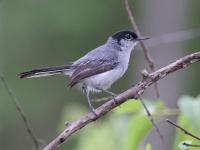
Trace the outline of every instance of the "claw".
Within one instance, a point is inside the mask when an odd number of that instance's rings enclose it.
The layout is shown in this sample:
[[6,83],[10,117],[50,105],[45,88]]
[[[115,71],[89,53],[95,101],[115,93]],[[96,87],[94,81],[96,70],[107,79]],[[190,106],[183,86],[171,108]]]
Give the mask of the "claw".
[[116,98],[118,95],[114,93],[113,93],[110,95],[114,98]]
[[119,105],[120,109],[121,108],[120,104],[116,101],[116,97],[119,96],[114,93],[112,93],[111,96],[112,96],[115,103],[115,104]]
[[95,109],[92,107],[90,107],[91,112],[96,116],[98,115],[95,113]]

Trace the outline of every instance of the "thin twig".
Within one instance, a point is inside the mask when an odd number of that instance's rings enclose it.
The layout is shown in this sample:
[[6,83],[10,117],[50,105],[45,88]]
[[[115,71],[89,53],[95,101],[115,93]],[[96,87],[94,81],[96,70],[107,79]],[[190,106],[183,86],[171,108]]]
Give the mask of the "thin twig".
[[[179,125],[168,119],[166,119],[167,122],[173,125],[181,130],[186,134],[198,140],[200,140],[200,137],[198,137],[188,131],[187,130],[183,128]],[[182,145],[193,147],[200,147],[200,145],[196,144],[189,144],[185,142],[181,144],[184,144]]]
[[38,139],[33,131],[33,129],[32,129],[28,120],[25,114],[25,113],[20,105],[18,100],[13,93],[11,89],[8,85],[5,79],[3,78],[5,77],[0,76],[0,79],[4,85],[6,89],[11,97],[11,98],[13,101],[17,109],[20,114],[21,118],[22,116],[23,122],[24,122],[28,132],[34,143],[36,148],[36,150],[39,150],[39,143]]
[[161,142],[162,148],[164,150],[166,150],[164,142],[163,136],[160,131],[158,127],[155,122],[153,117],[146,106],[140,95],[138,95],[138,97],[140,100],[144,108],[147,113],[148,116],[156,130],[156,132],[157,132]]
[[200,140],[200,137],[198,137],[188,131],[177,124],[172,121],[168,119],[166,119],[167,122],[175,126],[181,130],[186,134],[198,140]]
[[192,39],[199,37],[200,37],[200,28],[195,28],[197,29],[191,29],[187,30],[179,31],[176,32],[163,34],[163,35],[152,38],[150,39],[152,40],[147,40],[146,42],[147,48],[153,47],[159,45],[168,43],[179,42]]
[[196,144],[189,144],[184,142],[183,145],[193,147],[200,147],[200,145]]
[[[138,36],[142,36],[141,35],[135,20],[130,9],[128,1],[129,0],[125,0],[125,8],[127,12],[128,16],[129,19],[134,30]],[[144,52],[145,58],[147,61],[151,70],[154,71],[155,71],[155,67],[154,62],[149,52],[149,51],[143,41],[140,41],[141,46]],[[160,96],[157,83],[155,81],[154,85],[156,92],[157,97],[159,98]]]
[[193,63],[200,61],[200,52],[196,52],[196,53],[191,54],[184,57],[150,74],[149,74],[141,81],[133,87],[122,93],[115,98],[115,102],[111,100],[105,103],[95,110],[95,114],[91,112],[85,116],[75,122],[71,123],[68,123],[68,125],[64,131],[47,146],[43,149],[45,150],[54,150],[57,148],[74,133],[82,128],[88,124],[98,119],[111,110],[123,103],[129,99],[136,97],[144,92],[146,88],[147,88],[152,84],[161,79],[165,77],[169,74],[174,72],[180,69],[184,68]]
[[97,99],[91,99],[91,101],[98,102],[102,102],[111,100],[113,97],[111,96],[106,97]]

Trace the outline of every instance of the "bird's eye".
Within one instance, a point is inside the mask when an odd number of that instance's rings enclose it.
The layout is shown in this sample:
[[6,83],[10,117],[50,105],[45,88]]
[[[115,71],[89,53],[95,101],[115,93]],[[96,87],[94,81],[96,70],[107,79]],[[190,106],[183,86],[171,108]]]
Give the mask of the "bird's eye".
[[130,34],[126,34],[125,37],[126,40],[132,40],[133,38]]

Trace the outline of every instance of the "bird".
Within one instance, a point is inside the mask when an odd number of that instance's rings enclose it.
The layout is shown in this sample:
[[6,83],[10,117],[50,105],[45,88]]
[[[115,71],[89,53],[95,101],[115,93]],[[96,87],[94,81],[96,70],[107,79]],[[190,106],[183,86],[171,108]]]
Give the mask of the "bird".
[[115,33],[109,37],[106,43],[92,50],[85,55],[79,59],[68,65],[48,67],[44,68],[35,69],[18,74],[19,78],[27,78],[38,77],[49,76],[58,74],[62,74],[70,76],[70,81],[68,85],[68,89],[72,88],[75,84],[86,96],[89,106],[91,111],[96,116],[95,110],[92,106],[89,95],[91,91],[96,93],[101,92],[105,92],[111,95],[115,101],[116,96],[118,95],[114,93],[109,91],[108,90],[115,81],[122,77],[128,68],[130,57],[132,51],[139,41],[149,39],[149,37],[143,37],[139,36],[131,30],[122,30]]

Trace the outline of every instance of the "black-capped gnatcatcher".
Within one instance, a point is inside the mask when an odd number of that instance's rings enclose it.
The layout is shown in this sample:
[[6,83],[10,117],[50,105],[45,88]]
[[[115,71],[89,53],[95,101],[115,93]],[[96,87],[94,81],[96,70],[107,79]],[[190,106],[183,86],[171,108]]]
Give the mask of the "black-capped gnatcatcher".
[[81,89],[86,96],[90,108],[92,112],[96,115],[90,101],[89,96],[89,91],[96,92],[101,92],[103,91],[109,93],[114,99],[118,95],[106,90],[125,73],[128,67],[131,52],[139,41],[148,39],[148,37],[138,37],[134,32],[127,30],[124,30],[117,32],[108,38],[107,42],[103,45],[91,51],[81,58],[74,62],[70,65],[62,66],[57,66],[45,68],[37,69],[25,72],[20,73],[19,76],[21,78],[25,78],[25,77],[29,78],[34,77],[48,76],[58,74],[70,75],[70,82],[68,86],[70,88],[76,85]]

